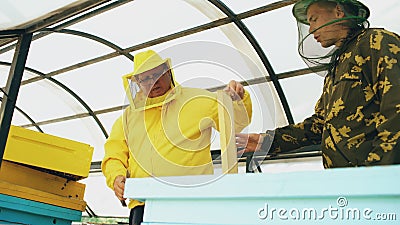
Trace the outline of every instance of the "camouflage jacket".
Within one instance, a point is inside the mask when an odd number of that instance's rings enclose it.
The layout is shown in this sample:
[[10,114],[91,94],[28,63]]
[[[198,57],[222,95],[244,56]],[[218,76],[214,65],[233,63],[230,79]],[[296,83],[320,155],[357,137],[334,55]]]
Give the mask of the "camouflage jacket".
[[351,41],[338,59],[335,74],[328,74],[324,81],[323,92],[315,107],[315,114],[300,123],[276,129],[274,137],[267,135],[266,139],[273,139],[270,152],[275,153],[289,151],[306,145],[320,144],[323,155],[323,164],[325,168],[376,165],[400,164],[400,43],[399,36],[383,29],[366,29]]

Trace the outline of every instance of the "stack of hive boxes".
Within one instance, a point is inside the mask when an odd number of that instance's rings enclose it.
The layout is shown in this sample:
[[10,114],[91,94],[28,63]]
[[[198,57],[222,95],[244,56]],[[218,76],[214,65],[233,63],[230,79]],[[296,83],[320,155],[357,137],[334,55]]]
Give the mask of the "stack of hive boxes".
[[88,176],[93,152],[93,148],[86,144],[38,132],[14,126],[11,126],[2,163],[0,170],[0,224],[33,224],[44,225],[51,224],[68,225],[75,221],[80,221],[82,214],[86,207],[86,203],[84,200],[85,185],[77,181]]

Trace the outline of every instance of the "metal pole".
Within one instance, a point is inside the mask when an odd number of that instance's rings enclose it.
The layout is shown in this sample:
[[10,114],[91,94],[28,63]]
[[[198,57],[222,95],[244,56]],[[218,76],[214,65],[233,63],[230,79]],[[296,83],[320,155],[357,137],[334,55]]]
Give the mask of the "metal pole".
[[[220,0],[207,0],[223,12],[229,17],[231,18],[233,23],[238,27],[247,39],[251,44],[263,63],[265,68],[268,72],[270,78],[274,85],[283,108],[286,115],[287,120],[289,124],[294,124],[294,120],[288,103],[285,95],[279,81],[277,76],[270,63],[266,55],[256,39],[247,27],[240,18],[238,18],[236,14]],[[288,3],[292,4],[292,1],[288,1]]]
[[14,55],[13,61],[11,66],[7,83],[4,96],[1,104],[0,117],[0,169],[3,157],[11,123],[16,102],[21,82],[28,53],[29,49],[32,39],[32,33],[27,34],[23,34],[19,36],[18,41]]

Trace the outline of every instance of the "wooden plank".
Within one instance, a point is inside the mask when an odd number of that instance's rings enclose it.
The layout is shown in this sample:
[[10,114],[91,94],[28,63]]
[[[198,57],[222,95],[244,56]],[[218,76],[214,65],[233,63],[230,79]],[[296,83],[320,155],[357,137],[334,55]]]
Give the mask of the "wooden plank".
[[14,163],[4,160],[0,171],[0,181],[3,181],[17,185],[26,187],[46,192],[73,199],[83,200],[84,196],[85,188],[85,184],[70,180],[40,171],[18,164]]
[[30,188],[13,184],[8,182],[0,181],[0,194],[12,196],[25,199],[44,203],[62,207],[75,210],[84,211],[86,206],[86,201],[77,199],[65,197]]
[[221,90],[218,90],[217,93],[218,107],[219,127],[220,133],[221,155],[221,160],[222,172],[225,174],[238,173],[237,155],[237,151],[235,142],[234,121],[233,105],[232,100],[228,94]]

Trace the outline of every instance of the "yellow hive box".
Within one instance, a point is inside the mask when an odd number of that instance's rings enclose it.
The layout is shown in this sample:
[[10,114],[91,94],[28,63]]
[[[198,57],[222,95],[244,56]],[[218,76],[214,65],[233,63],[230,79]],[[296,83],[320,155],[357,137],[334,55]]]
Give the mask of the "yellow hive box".
[[[33,169],[22,165],[3,160],[2,163],[0,173],[0,181],[8,182],[8,183],[30,188],[37,190],[46,192],[68,198],[83,200],[84,196],[85,188],[85,184],[84,184],[51,174]],[[29,200],[35,200],[34,198]]]
[[73,198],[69,198],[50,193],[14,184],[6,182],[0,180],[0,194],[2,194],[16,197],[35,201],[48,204],[81,211],[85,211],[86,206],[86,202],[83,200]]
[[10,161],[24,164],[72,175],[79,179],[87,177],[89,173],[93,151],[93,147],[86,144],[47,134],[42,133],[11,125],[3,159]]
[[84,200],[85,184],[84,184],[44,172],[33,169],[23,165],[14,163],[4,160],[0,172],[0,194],[3,194],[35,201],[71,209],[76,210],[85,211],[86,203]]

